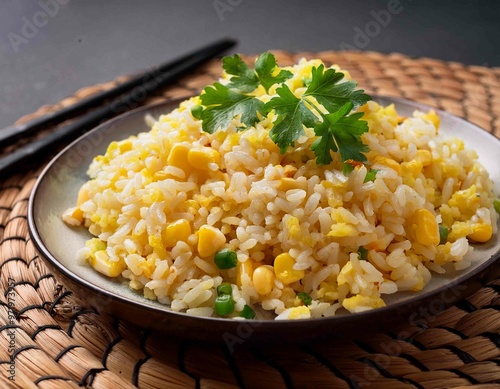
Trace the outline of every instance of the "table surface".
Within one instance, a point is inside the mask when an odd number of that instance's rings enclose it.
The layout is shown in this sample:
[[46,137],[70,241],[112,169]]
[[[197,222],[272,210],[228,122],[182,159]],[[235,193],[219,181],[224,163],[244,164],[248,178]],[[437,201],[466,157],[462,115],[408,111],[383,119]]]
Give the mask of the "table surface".
[[500,66],[500,53],[498,41],[500,34],[500,1],[452,1],[372,0],[360,2],[323,0],[314,1],[278,0],[272,2],[261,0],[204,0],[182,1],[147,0],[141,2],[110,0],[106,1],[44,0],[20,2],[16,0],[0,0],[0,128],[10,125],[19,117],[34,111],[41,105],[55,103],[82,87],[110,80],[121,74],[136,72],[195,49],[216,39],[227,36],[239,39],[239,44],[234,51],[249,54],[271,49],[294,51],[309,51],[354,49],[404,53],[411,56],[425,56],[477,65]]

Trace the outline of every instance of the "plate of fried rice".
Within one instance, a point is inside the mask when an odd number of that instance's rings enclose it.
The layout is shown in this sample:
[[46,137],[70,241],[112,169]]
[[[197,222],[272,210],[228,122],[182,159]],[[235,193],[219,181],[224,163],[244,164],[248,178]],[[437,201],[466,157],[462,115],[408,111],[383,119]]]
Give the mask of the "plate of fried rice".
[[[358,136],[364,145],[365,161],[349,161],[350,167],[332,152],[329,163],[319,164],[311,148],[319,135],[306,126],[291,146],[282,151],[268,135],[277,122],[272,113],[259,116],[257,121],[243,130],[238,115],[223,129],[210,133],[203,130],[200,117],[195,113],[201,97],[141,107],[103,124],[66,147],[46,168],[36,183],[29,205],[29,229],[38,251],[55,273],[98,309],[151,329],[182,332],[186,337],[213,339],[214,335],[233,334],[240,340],[253,333],[259,338],[298,336],[342,335],[363,329],[381,329],[403,318],[415,322],[428,319],[498,275],[499,239],[500,140],[477,126],[448,113],[400,98],[377,97],[354,109],[367,124],[367,131]],[[287,88],[299,97],[311,72],[321,64],[319,60],[303,60],[288,68]],[[261,89],[252,96],[266,103],[276,95],[276,89]],[[221,84],[232,78],[224,73]]]

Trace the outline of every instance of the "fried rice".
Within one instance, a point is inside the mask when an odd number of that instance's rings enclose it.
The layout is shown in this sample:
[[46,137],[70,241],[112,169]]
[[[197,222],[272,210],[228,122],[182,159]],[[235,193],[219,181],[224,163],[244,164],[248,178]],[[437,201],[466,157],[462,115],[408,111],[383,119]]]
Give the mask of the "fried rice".
[[[88,170],[89,179],[80,190],[76,207],[69,209],[62,217],[68,224],[85,226],[94,236],[78,254],[78,258],[107,276],[121,280],[146,297],[169,305],[172,310],[200,316],[215,316],[214,307],[218,287],[224,282],[230,283],[234,309],[227,317],[238,318],[246,305],[281,320],[334,316],[341,310],[356,312],[385,306],[384,296],[402,291],[421,291],[434,274],[463,269],[470,265],[471,242],[486,242],[497,232],[497,215],[493,207],[493,185],[476,152],[467,148],[462,140],[439,134],[439,116],[434,112],[415,112],[412,118],[400,117],[393,105],[383,107],[372,101],[359,108],[370,129],[361,139],[369,148],[367,164],[357,164],[352,172],[343,174],[341,157],[334,155],[331,165],[318,165],[310,148],[316,137],[312,129],[307,129],[293,147],[282,153],[268,135],[273,123],[273,112],[245,131],[238,131],[239,121],[236,117],[229,127],[210,135],[202,130],[200,121],[192,116],[191,109],[200,103],[198,97],[193,97],[152,123],[152,130],[109,145],[105,154],[95,158]],[[288,69],[294,74],[286,83],[297,97],[305,91],[303,79],[310,78],[312,67],[322,63],[318,60],[303,60]],[[237,265],[228,269],[217,268],[213,256],[225,249],[235,251]],[[253,93],[265,103],[273,97],[275,88],[268,91],[257,90]],[[228,76],[224,74],[221,82],[227,82]]]

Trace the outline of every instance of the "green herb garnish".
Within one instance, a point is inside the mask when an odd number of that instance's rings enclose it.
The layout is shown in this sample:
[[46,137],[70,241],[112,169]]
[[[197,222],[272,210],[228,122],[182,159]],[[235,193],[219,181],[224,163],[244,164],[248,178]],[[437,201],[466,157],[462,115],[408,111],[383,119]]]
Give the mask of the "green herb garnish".
[[222,282],[217,288],[217,292],[218,296],[225,295],[232,295],[232,288],[231,284],[227,282]]
[[367,260],[368,250],[361,246],[358,248],[359,260]]
[[301,292],[297,294],[297,296],[304,304],[306,306],[310,305],[312,302],[312,298],[309,294],[304,292]]
[[499,215],[500,213],[500,198],[495,198],[493,201],[494,208]]
[[256,314],[255,312],[250,306],[246,305],[245,305],[243,309],[240,313],[240,317],[242,317],[246,319],[252,319],[254,318]]
[[234,310],[234,301],[230,295],[225,294],[216,298],[214,306],[216,314],[219,316],[226,316],[231,314]]
[[236,252],[233,251],[228,249],[223,249],[215,254],[214,259],[215,265],[216,265],[218,269],[227,269],[234,268],[237,264],[237,256]]
[[232,88],[236,88],[243,92],[251,92],[261,85],[265,88],[266,92],[269,92],[270,87],[276,84],[282,83],[293,76],[292,72],[280,69],[278,73],[274,75],[277,67],[277,63],[273,53],[265,52],[255,61],[255,71],[249,68],[243,60],[236,54],[232,57],[227,57],[223,58],[223,67],[227,73],[233,76],[228,87]]
[[439,244],[444,244],[448,241],[447,240],[449,233],[449,229],[446,227],[442,225],[439,225],[439,232],[440,240]]
[[365,183],[370,181],[373,182],[375,180],[378,170],[374,169],[370,169],[367,173],[364,180]]
[[[242,125],[238,129],[243,130],[254,125],[273,110],[276,117],[269,135],[283,153],[304,133],[304,127],[313,128],[318,138],[311,147],[315,155],[317,164],[328,164],[332,162],[331,152],[339,152],[344,166],[344,172],[348,172],[352,166],[347,162],[352,161],[363,162],[367,160],[364,154],[369,148],[361,142],[361,135],[368,130],[367,122],[362,120],[363,113],[350,113],[355,109],[372,99],[361,90],[356,88],[357,84],[352,81],[344,81],[344,74],[333,69],[325,69],[324,65],[312,68],[311,79],[304,83],[306,90],[300,97],[296,97],[284,82],[293,75],[289,71],[279,68],[273,54],[265,52],[255,61],[255,69],[249,68],[238,55],[223,58],[223,67],[228,74],[232,76],[228,84],[215,83],[206,87],[200,97],[203,110],[193,109],[192,113],[194,117],[202,120],[202,129],[210,134],[220,129],[227,128],[234,118],[238,117]],[[276,96],[265,104],[250,94],[261,85],[268,93],[270,88],[276,85]]]

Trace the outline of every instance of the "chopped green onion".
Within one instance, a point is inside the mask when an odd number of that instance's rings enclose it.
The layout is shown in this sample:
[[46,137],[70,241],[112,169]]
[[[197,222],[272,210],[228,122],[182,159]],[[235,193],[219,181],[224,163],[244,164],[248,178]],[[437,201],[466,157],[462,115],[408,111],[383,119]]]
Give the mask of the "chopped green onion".
[[192,107],[191,112],[192,116],[196,119],[200,120],[202,119],[202,115],[203,107],[199,105],[194,105],[196,106]]
[[227,295],[232,295],[232,287],[230,283],[224,282],[217,287],[217,292],[218,296]]
[[358,248],[359,260],[367,260],[367,258],[368,250],[361,246]]
[[215,254],[214,260],[216,265],[218,269],[229,269],[235,267],[238,261],[236,252],[233,251],[228,249],[223,249]]
[[442,225],[439,225],[439,232],[440,240],[439,244],[445,244],[447,241],[449,230],[448,228]]
[[375,180],[378,170],[374,169],[370,169],[367,173],[364,180],[364,183],[371,181],[372,183]]
[[306,306],[310,305],[312,303],[312,299],[310,295],[309,294],[304,292],[301,292],[297,295],[299,298],[304,304]]
[[493,201],[494,208],[496,211],[496,212],[500,214],[500,198],[495,198]]
[[222,295],[216,298],[214,306],[216,314],[220,316],[226,316],[231,314],[234,310],[234,301],[231,296],[226,294],[227,295]]
[[254,310],[249,306],[247,305],[245,305],[243,309],[240,313],[240,317],[242,317],[246,319],[253,319],[255,316],[256,315]]

